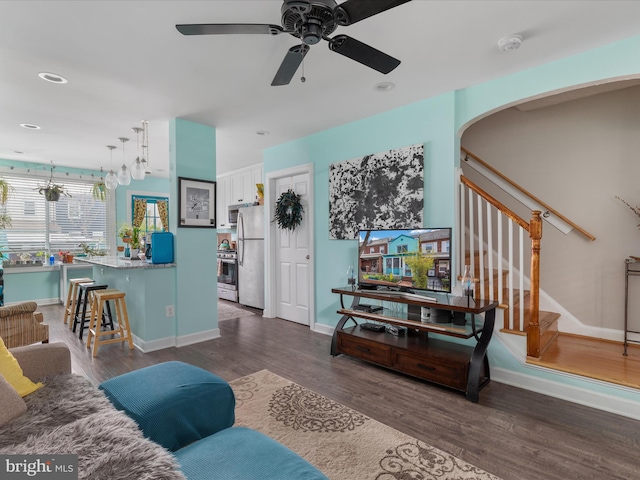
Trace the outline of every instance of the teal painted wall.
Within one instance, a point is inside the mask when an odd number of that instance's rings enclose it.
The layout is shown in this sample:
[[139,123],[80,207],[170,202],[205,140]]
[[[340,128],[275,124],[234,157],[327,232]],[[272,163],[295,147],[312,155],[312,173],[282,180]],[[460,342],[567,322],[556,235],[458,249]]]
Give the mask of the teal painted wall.
[[[176,268],[176,312],[178,337],[214,329],[218,327],[217,303],[217,276],[215,248],[217,244],[216,228],[178,228],[178,201],[172,201],[170,207],[177,209],[170,217],[171,230],[176,235],[174,240]],[[170,167],[171,199],[178,199],[178,177],[216,181],[216,133],[214,128],[181,119],[173,119],[170,123]]]
[[[453,226],[455,232],[455,167],[459,165],[459,143],[464,128],[475,120],[528,98],[548,92],[577,85],[625,76],[640,77],[640,36],[627,40],[479,85],[443,95],[268,149],[264,153],[264,168],[265,174],[297,165],[313,163],[315,178],[315,224],[314,233],[315,245],[316,323],[334,326],[338,320],[337,310],[339,305],[337,296],[330,293],[332,287],[346,285],[346,267],[357,257],[357,241],[328,240],[328,168],[331,163],[385,150],[422,142],[425,147],[425,226]],[[524,366],[516,360],[501,342],[495,339],[489,349],[492,366],[587,390],[640,402],[640,393],[619,389]]]
[[5,269],[4,274],[4,304],[26,301],[32,301],[58,299],[60,294],[59,284],[60,280],[60,269],[44,270],[37,267],[28,267],[39,271],[19,273],[6,273],[11,269]]
[[328,208],[329,202],[328,185],[330,164],[407,145],[422,144],[425,150],[425,192],[424,225],[453,228],[454,206],[451,200],[454,196],[454,176],[456,143],[454,127],[454,93],[450,93],[316,134],[269,149],[264,152],[264,175],[274,171],[308,163],[314,163],[315,219],[314,238],[315,246],[316,322],[334,326],[337,322],[338,298],[330,292],[332,287],[347,285],[346,272],[350,262],[355,263],[357,256],[357,241],[330,240],[328,230],[329,223]]
[[125,298],[132,334],[146,342],[174,337],[176,330],[176,317],[166,318],[165,306],[170,305],[175,305],[175,268],[133,269],[120,270],[95,266],[93,266],[93,278],[100,283],[105,283],[114,288],[127,293]]

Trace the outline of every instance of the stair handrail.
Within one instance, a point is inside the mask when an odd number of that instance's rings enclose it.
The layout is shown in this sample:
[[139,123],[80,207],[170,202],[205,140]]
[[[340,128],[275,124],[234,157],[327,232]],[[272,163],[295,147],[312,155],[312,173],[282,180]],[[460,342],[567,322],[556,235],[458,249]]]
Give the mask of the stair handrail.
[[529,321],[527,329],[527,356],[538,358],[540,357],[540,335],[539,312],[540,268],[540,247],[542,235],[542,222],[541,211],[537,210],[532,211],[532,218],[528,223],[511,210],[464,176],[460,174],[460,182],[473,191],[522,228],[529,233],[531,241],[530,293],[529,300]]
[[595,241],[596,237],[591,234],[584,229],[573,222],[553,208],[516,183],[506,176],[491,166],[476,155],[465,148],[461,146],[461,151],[467,156],[461,160],[467,161],[467,157],[471,157],[485,168],[497,176],[541,206],[545,211],[543,215],[545,217],[550,214],[554,215],[570,226],[591,241]]
[[516,223],[528,232],[530,227],[528,222],[523,219],[517,214],[504,205],[463,175],[461,175],[460,179],[462,183],[475,192]]

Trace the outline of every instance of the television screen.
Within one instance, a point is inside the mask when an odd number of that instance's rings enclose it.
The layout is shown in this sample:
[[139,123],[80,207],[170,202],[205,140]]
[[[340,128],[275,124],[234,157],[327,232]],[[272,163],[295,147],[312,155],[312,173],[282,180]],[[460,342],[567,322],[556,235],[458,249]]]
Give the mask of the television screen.
[[358,281],[360,288],[393,287],[403,290],[424,290],[450,293],[451,289],[450,273],[451,265],[451,228],[425,228],[421,229],[359,230],[358,271]]

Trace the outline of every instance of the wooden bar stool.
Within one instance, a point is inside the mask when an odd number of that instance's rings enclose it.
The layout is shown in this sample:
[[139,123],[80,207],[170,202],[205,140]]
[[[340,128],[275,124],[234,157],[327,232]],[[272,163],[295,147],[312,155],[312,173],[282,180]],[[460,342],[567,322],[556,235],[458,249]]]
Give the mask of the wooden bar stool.
[[[87,340],[87,348],[91,348],[91,340],[94,339],[93,353],[93,357],[97,357],[98,346],[118,342],[128,342],[131,350],[134,348],[126,305],[125,300],[125,293],[121,291],[113,289],[106,290],[97,290],[93,292],[93,299],[90,317],[89,332]],[[111,319],[117,319],[118,328],[106,331],[101,331],[101,326],[105,307],[111,299],[114,301],[114,317]],[[102,336],[113,336],[115,337],[104,340],[99,339]]]
[[[78,285],[82,283],[89,283],[93,282],[93,279],[85,277],[86,278],[76,278],[70,279],[67,298],[65,308],[64,321],[64,325],[73,318],[75,311],[76,302],[78,290]],[[71,330],[73,322],[69,322],[69,327]]]

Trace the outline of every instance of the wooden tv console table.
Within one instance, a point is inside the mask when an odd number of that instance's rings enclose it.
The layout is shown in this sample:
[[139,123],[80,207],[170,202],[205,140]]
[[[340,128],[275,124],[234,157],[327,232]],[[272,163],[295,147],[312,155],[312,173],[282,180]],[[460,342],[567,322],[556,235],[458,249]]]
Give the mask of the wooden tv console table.
[[[344,354],[464,392],[468,400],[477,403],[480,389],[490,382],[489,364],[486,352],[493,333],[497,301],[475,300],[452,295],[429,292],[430,300],[417,294],[404,294],[400,292],[381,292],[374,290],[353,290],[349,287],[332,288],[332,292],[340,295],[341,308],[337,313],[343,315],[335,328],[331,345],[331,355]],[[465,325],[421,321],[421,311],[423,307],[454,312],[465,318]],[[361,328],[356,319],[393,325],[407,327],[407,335],[395,336],[385,332],[377,332]],[[388,308],[375,312],[363,311],[363,298],[408,306],[398,309]],[[429,333],[465,339],[476,338],[475,346],[463,345],[442,339],[430,337]],[[351,306],[345,307],[344,296],[354,297]],[[484,321],[475,316],[484,312]],[[350,320],[354,326],[344,327]]]

